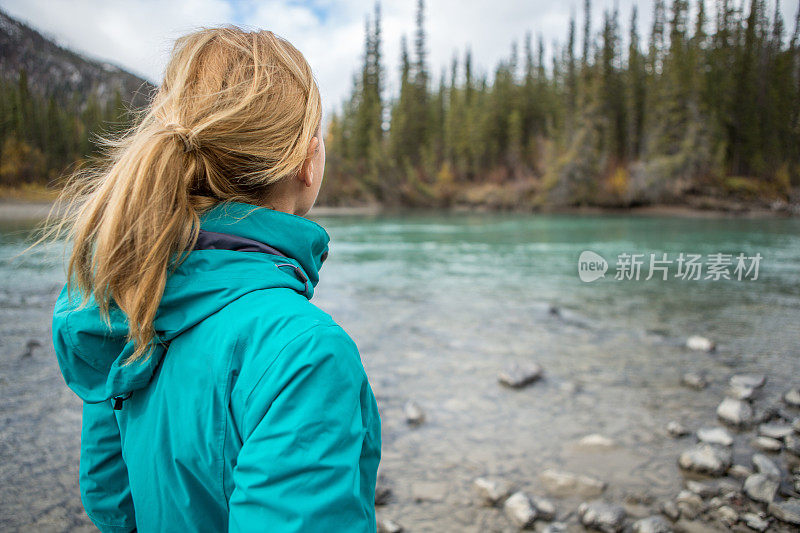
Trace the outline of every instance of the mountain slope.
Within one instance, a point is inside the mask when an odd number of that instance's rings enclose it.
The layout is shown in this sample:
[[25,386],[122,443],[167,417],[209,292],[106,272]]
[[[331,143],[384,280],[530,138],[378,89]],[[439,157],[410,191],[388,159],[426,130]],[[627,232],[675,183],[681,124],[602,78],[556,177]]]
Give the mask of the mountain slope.
[[29,87],[32,92],[45,97],[53,96],[59,103],[65,104],[74,99],[84,106],[92,94],[103,106],[111,101],[118,90],[124,102],[131,102],[135,107],[144,106],[154,86],[149,82],[114,65],[89,59],[62,47],[45,37],[36,30],[0,11],[0,78],[7,81],[17,81],[21,68],[26,71]]

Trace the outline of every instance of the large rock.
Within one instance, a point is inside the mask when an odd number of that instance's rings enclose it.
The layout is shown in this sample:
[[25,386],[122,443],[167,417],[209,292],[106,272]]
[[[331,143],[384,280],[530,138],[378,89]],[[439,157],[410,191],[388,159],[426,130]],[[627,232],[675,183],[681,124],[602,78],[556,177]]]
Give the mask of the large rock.
[[683,452],[679,457],[678,464],[681,468],[693,472],[715,476],[720,476],[729,468],[732,462],[732,453],[728,449],[713,445],[701,443],[688,450]]
[[596,497],[603,493],[606,487],[606,483],[602,481],[588,476],[575,474],[551,469],[547,469],[540,474],[540,479],[550,494],[561,497],[570,496],[579,496],[587,498]]
[[587,528],[594,529],[608,533],[616,533],[622,530],[626,516],[626,512],[624,508],[620,506],[600,501],[585,502],[580,505],[578,511],[581,523]]
[[484,505],[493,506],[497,504],[511,493],[511,488],[510,484],[504,480],[499,479],[478,478],[474,480],[473,485],[481,500]]
[[725,398],[720,404],[717,409],[717,414],[720,419],[725,422],[737,426],[742,426],[752,423],[754,416],[753,408],[750,404],[744,401],[731,398]]
[[635,533],[672,533],[673,529],[670,523],[661,516],[652,516],[638,520],[634,523],[631,530]]
[[773,501],[778,490],[779,486],[779,482],[766,474],[757,473],[750,476],[745,480],[743,489],[745,494],[753,500],[765,503],[769,503]]
[[517,527],[526,528],[532,526],[537,517],[537,512],[535,507],[529,497],[524,492],[518,491],[507,498],[503,506],[505,513],[508,517]]
[[700,441],[705,443],[726,446],[731,446],[734,441],[732,436],[726,429],[719,427],[715,427],[711,428],[708,427],[704,428],[697,429],[697,436]]
[[543,369],[538,363],[529,363],[522,365],[516,363],[498,374],[498,381],[503,385],[512,388],[520,388],[536,381],[542,377],[543,373]]
[[800,525],[800,499],[794,498],[778,503],[774,502],[770,503],[768,509],[769,513],[776,518],[784,522],[794,525]]

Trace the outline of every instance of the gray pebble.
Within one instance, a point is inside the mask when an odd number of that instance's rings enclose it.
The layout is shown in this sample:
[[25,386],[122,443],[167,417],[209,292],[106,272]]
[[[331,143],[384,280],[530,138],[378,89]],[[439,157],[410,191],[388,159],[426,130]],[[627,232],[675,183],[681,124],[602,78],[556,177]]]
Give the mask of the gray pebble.
[[537,511],[529,497],[525,493],[518,491],[507,498],[503,506],[506,515],[517,527],[526,528],[532,526],[537,517]]
[[751,424],[754,418],[754,414],[752,406],[744,401],[731,398],[725,398],[720,404],[717,409],[717,416],[724,422],[737,426]]
[[411,425],[418,425],[425,421],[425,414],[421,407],[417,402],[413,400],[408,400],[404,406],[404,415],[407,423]]
[[585,502],[580,505],[578,511],[581,522],[585,527],[602,531],[608,533],[615,533],[622,530],[626,516],[626,512],[624,508],[618,505],[611,504],[601,501],[595,501],[591,502]]
[[568,530],[568,524],[561,522],[552,522],[543,528],[540,533],[566,533]]
[[785,437],[786,451],[790,453],[795,456],[800,457],[800,437],[796,435],[790,435]]
[[729,468],[727,473],[731,476],[737,479],[744,479],[753,473],[751,469],[743,465],[738,464],[734,464]]
[[484,505],[493,506],[509,495],[511,491],[511,487],[509,483],[501,479],[478,478],[473,481],[473,486],[481,499],[481,501]]
[[713,516],[727,527],[731,527],[739,521],[739,517],[735,510],[729,506],[725,505],[718,508],[713,511]]
[[729,382],[731,386],[752,388],[754,389],[763,387],[766,382],[766,376],[762,374],[738,374],[731,377]]
[[783,439],[793,433],[793,430],[791,425],[783,423],[766,423],[760,425],[758,429],[759,435],[774,439]]
[[702,482],[691,480],[686,480],[686,488],[693,493],[696,494],[702,498],[709,498],[718,495],[720,492],[719,486],[711,482]]
[[726,429],[719,427],[707,427],[698,429],[697,436],[700,441],[710,444],[715,444],[725,446],[731,446],[734,441],[732,436]]
[[726,390],[726,395],[731,398],[739,400],[750,400],[754,398],[756,394],[756,389],[749,387],[742,386],[738,385],[730,385]]
[[543,373],[543,369],[538,363],[530,363],[523,365],[516,363],[498,374],[498,381],[503,385],[512,388],[520,388],[536,381],[542,377]]
[[754,513],[744,513],[741,517],[742,521],[750,528],[756,531],[763,532],[769,527],[769,521],[765,519]]
[[800,499],[792,498],[782,502],[773,502],[769,504],[768,510],[770,514],[780,520],[787,523],[795,525],[800,525]]
[[596,497],[603,493],[607,485],[603,481],[587,476],[551,469],[547,469],[540,474],[540,479],[548,492],[549,493],[556,496],[579,496],[587,498]]
[[670,421],[666,427],[667,433],[671,436],[676,438],[684,436],[689,434],[689,430],[684,426],[678,422],[674,421]]
[[678,464],[682,469],[704,474],[715,476],[720,476],[728,469],[732,462],[732,454],[729,449],[704,443],[701,443],[688,450],[683,452],[679,457]]
[[696,390],[702,390],[706,388],[709,383],[705,375],[703,374],[693,372],[689,372],[682,375],[681,382],[683,385]]
[[760,436],[752,440],[752,446],[762,451],[775,453],[780,451],[783,447],[783,443],[779,440],[772,438]]
[[779,482],[766,474],[757,473],[750,476],[745,480],[743,489],[745,494],[753,500],[765,503],[769,503],[773,501],[779,487]]
[[676,506],[680,513],[680,516],[689,520],[692,520],[705,510],[705,505],[701,497],[687,490],[684,490],[679,493],[675,501]]
[[649,517],[638,520],[633,524],[632,529],[634,533],[672,533],[673,529],[671,524],[661,516],[651,516]]
[[660,505],[659,510],[672,521],[676,521],[680,516],[680,511],[675,502],[671,500],[664,502]]
[[712,352],[716,349],[716,344],[708,338],[700,336],[695,335],[689,337],[686,342],[687,348],[697,351]]
[[403,530],[402,526],[398,524],[387,518],[378,519],[377,530],[378,533],[401,533]]
[[763,454],[756,453],[752,457],[752,462],[758,473],[762,473],[775,480],[780,480],[781,476],[781,471],[775,463]]
[[550,500],[542,497],[532,496],[530,498],[536,509],[538,518],[545,521],[552,521],[556,516],[556,505]]
[[791,389],[784,394],[783,399],[786,404],[793,407],[800,407],[800,388],[795,388]]

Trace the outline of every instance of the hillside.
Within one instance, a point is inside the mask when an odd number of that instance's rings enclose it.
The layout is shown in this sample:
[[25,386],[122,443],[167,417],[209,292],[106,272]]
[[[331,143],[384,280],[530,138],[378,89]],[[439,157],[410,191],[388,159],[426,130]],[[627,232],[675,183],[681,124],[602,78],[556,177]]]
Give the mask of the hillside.
[[94,95],[102,106],[110,103],[118,90],[124,101],[140,106],[145,104],[148,92],[153,88],[151,83],[114,65],[86,58],[53,42],[34,29],[0,11],[0,76],[3,80],[16,82],[21,70],[26,70],[30,92],[45,98],[54,97],[58,103],[64,105],[74,97],[85,107],[90,95]]
[[145,106],[154,88],[151,83],[116,66],[87,58],[60,46],[25,24],[0,11],[0,194],[6,195],[8,190],[37,190],[43,186],[58,186],[59,178],[97,152],[96,133],[124,128],[130,121],[129,109]]

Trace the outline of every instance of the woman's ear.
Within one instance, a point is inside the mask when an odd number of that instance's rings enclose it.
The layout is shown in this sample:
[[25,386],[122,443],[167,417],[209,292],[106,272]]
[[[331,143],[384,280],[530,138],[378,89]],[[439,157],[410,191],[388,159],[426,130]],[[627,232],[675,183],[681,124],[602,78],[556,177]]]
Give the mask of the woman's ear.
[[314,182],[314,174],[313,161],[314,155],[319,147],[319,137],[313,136],[310,141],[305,161],[304,162],[300,174],[300,178],[307,187],[311,187]]

